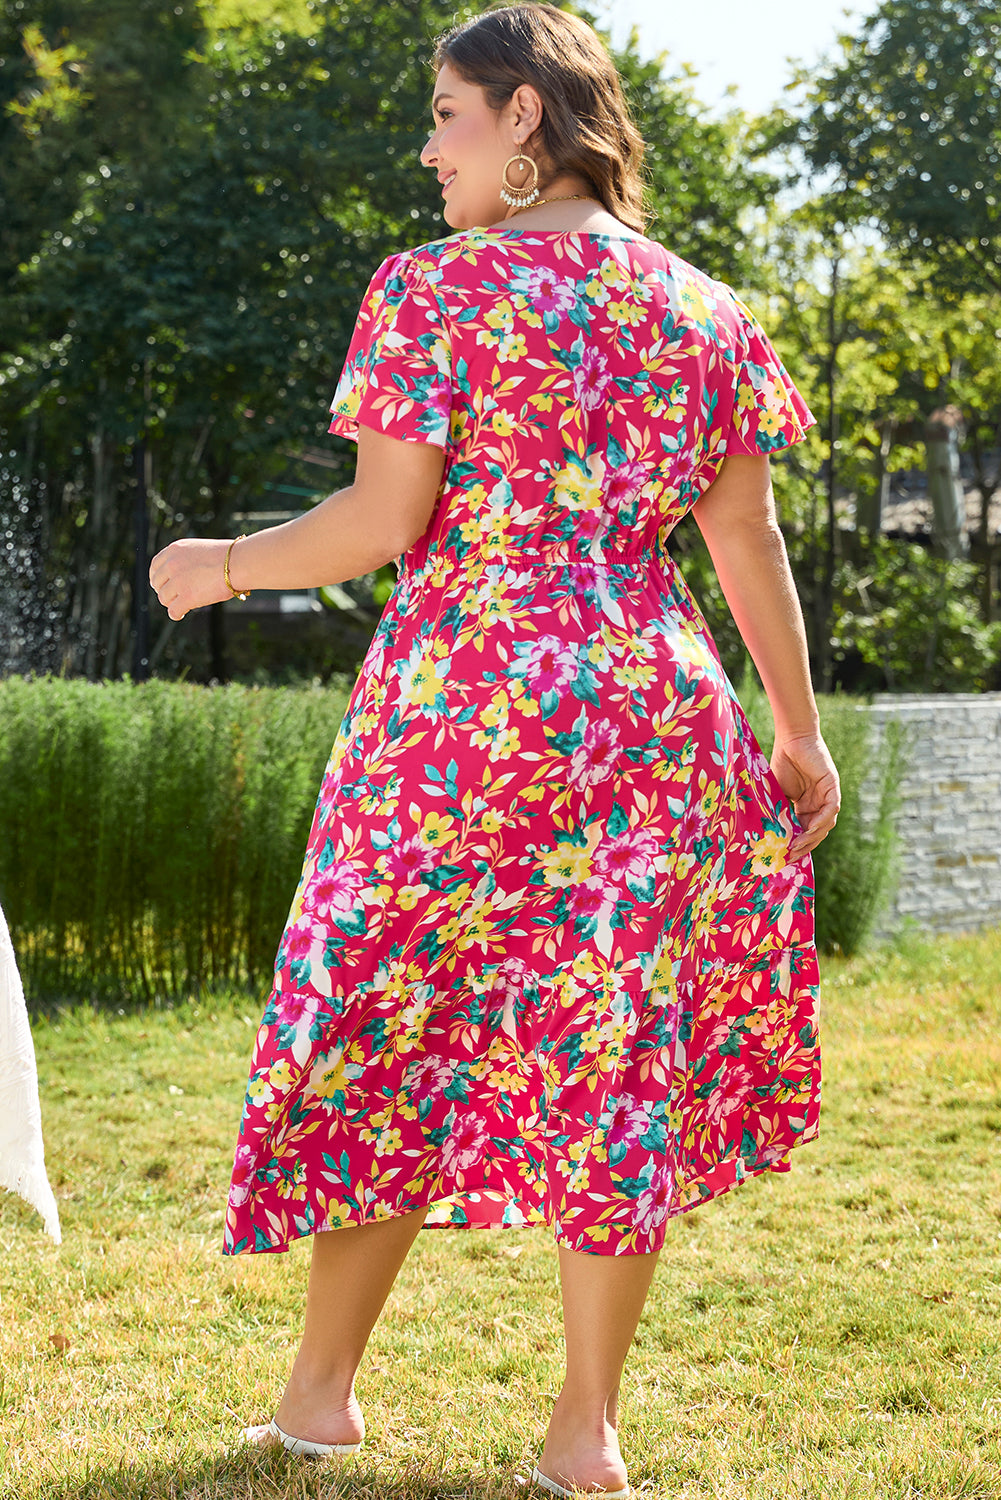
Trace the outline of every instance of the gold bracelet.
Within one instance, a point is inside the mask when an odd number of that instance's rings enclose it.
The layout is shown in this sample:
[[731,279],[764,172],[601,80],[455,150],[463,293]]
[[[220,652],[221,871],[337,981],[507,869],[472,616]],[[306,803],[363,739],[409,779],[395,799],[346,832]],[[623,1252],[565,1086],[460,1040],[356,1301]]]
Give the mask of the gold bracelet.
[[224,580],[233,597],[245,602],[251,595],[251,591],[238,591],[233,587],[230,575],[230,558],[233,548],[238,541],[246,540],[246,535],[240,535],[231,541],[227,550],[224,566]]

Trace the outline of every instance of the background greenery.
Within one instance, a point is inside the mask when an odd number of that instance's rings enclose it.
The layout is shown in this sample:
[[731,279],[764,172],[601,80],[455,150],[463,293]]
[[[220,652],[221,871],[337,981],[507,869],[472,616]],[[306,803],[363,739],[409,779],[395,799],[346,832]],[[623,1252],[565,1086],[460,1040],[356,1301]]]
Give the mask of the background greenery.
[[[77,1007],[34,1023],[48,1163],[62,1218],[63,1247],[45,1241],[37,1217],[15,1198],[0,1196],[0,1500],[513,1500],[527,1493],[516,1481],[537,1459],[562,1370],[555,1254],[546,1231],[427,1231],[421,1234],[374,1336],[358,1385],[368,1424],[366,1446],[345,1471],[226,1451],[244,1425],[272,1415],[298,1340],[309,1248],[226,1261],[219,1256],[224,1202],[257,1015],[242,996],[216,996],[211,1003],[123,1015]],[[995,1500],[1001,1492],[1001,1296],[998,1140],[1001,1129],[1001,937],[997,932],[826,963],[823,1019],[825,1100],[819,1141],[795,1153],[790,1174],[760,1178],[672,1222],[622,1386],[623,1447],[637,1494],[655,1500]]]
[[[177,534],[233,534],[243,511],[299,503],[348,480],[350,447],[324,435],[326,409],[363,289],[384,254],[446,233],[432,176],[417,161],[429,117],[430,51],[437,32],[480,8],[410,0],[375,6],[336,0],[0,0],[0,556],[0,669],[68,671],[98,678],[148,670],[135,656],[134,622],[149,596],[136,561]],[[711,117],[698,101],[696,81],[640,56],[635,41],[615,54],[648,148],[650,233],[741,292],[761,317],[820,421],[809,440],[775,464],[782,521],[805,606],[817,686],[974,689],[999,684],[998,553],[987,510],[1000,478],[1001,355],[995,304],[1001,285],[1001,14],[989,0],[883,0],[769,118]],[[983,497],[969,562],[937,563],[935,537],[872,539],[874,506],[890,472],[921,467],[923,419],[947,402],[963,411],[965,470]],[[157,672],[227,676],[226,613],[213,609],[206,650],[156,612],[147,654]],[[742,658],[692,526],[674,539],[736,676]],[[371,627],[385,577],[370,576],[345,591]]]
[[[320,779],[351,688],[345,679],[328,688],[212,688],[158,681],[142,684],[14,678],[0,684],[0,894],[33,1000],[72,995],[136,1002],[211,990],[222,984],[262,985],[268,976],[299,872]],[[822,726],[841,769],[845,796],[838,826],[816,852],[818,940],[823,948],[853,953],[862,944],[890,894],[891,808],[900,768],[893,745],[875,763],[869,751],[869,720],[855,700],[822,700]],[[767,702],[749,678],[741,691],[759,739],[768,747],[772,732]]]

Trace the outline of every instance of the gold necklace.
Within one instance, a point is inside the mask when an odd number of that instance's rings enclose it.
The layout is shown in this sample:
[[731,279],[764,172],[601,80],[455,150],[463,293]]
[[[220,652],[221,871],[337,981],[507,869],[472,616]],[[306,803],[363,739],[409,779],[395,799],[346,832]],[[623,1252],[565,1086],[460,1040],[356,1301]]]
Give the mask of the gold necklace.
[[590,195],[573,194],[548,198],[537,199],[533,203],[524,205],[513,210],[509,217],[516,213],[524,211],[528,208],[535,208],[547,203],[553,203],[561,201],[581,200],[596,201],[592,199]]

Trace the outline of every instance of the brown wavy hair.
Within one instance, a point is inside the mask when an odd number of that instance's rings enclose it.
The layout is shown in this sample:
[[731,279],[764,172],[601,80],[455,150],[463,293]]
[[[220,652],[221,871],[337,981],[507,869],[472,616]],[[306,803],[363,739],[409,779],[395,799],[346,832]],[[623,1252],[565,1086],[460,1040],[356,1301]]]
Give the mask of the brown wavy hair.
[[556,175],[570,170],[583,176],[606,209],[631,228],[643,232],[646,219],[640,170],[645,143],[631,120],[618,73],[610,56],[595,31],[580,18],[545,2],[500,7],[455,27],[437,39],[431,65],[437,70],[447,61],[466,82],[481,86],[492,109],[501,111],[521,84],[531,84],[539,93],[545,111],[539,133],[546,163]]

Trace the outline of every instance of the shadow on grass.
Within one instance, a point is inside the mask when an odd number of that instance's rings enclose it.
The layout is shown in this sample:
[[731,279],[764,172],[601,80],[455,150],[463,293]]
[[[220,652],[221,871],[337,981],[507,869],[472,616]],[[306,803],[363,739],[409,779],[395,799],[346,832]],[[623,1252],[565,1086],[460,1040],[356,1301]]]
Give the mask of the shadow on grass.
[[37,1491],[48,1500],[535,1500],[543,1492],[526,1482],[531,1465],[513,1465],[492,1476],[430,1456],[382,1470],[377,1462],[295,1460],[279,1453],[229,1455],[203,1461],[145,1462],[122,1459],[115,1465],[88,1466],[86,1474],[72,1478],[50,1478]]

